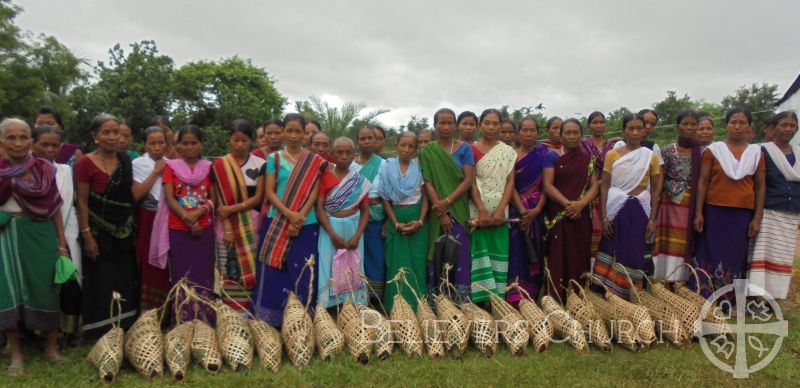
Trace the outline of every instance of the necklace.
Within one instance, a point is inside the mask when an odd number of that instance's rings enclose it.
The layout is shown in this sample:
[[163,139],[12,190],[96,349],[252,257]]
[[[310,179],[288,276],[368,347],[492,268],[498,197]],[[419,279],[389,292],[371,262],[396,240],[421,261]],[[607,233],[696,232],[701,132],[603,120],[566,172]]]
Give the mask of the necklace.
[[[296,157],[293,157],[288,150],[289,149],[284,149],[283,151],[285,156],[289,159],[291,160],[292,164],[296,164],[297,160],[296,161]],[[298,155],[303,151],[301,150],[302,151],[298,153]]]
[[[103,156],[102,152],[98,151],[97,155],[100,159],[103,165],[103,171],[107,174],[111,175],[109,174],[112,172],[112,168],[107,163],[107,159]],[[112,164],[114,159],[116,158],[112,158]]]

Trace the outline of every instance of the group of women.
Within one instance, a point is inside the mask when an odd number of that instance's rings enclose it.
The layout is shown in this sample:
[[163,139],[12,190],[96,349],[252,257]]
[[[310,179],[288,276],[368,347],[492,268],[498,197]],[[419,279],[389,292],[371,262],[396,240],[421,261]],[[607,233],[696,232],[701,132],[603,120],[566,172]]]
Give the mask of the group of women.
[[[725,114],[727,137],[713,144],[713,118],[687,110],[676,117],[677,142],[660,147],[648,139],[659,119],[652,109],[623,117],[622,138],[606,139],[606,117],[598,111],[588,116],[588,131],[578,119],[550,118],[545,125],[546,140],[539,143],[539,123],[530,117],[513,124],[492,108],[477,114],[440,109],[433,116],[434,129],[397,135],[396,157],[383,159],[385,131],[376,125],[359,129],[356,140],[332,137],[297,113],[255,128],[246,120],[235,120],[228,128],[230,152],[211,161],[203,157],[203,131],[190,124],[173,133],[168,119],[158,116],[142,135],[144,154],[132,159],[124,121],[104,113],[90,123],[95,150],[84,154],[77,146],[61,143],[63,128],[58,112],[42,108],[32,129],[23,120],[8,118],[0,122],[0,142],[4,155],[0,161],[0,326],[13,350],[9,375],[23,373],[20,327],[46,332],[48,362],[64,362],[55,345],[62,325],[58,286],[71,277],[81,284],[80,330],[84,339],[98,339],[118,317],[127,328],[142,310],[163,306],[171,287],[185,277],[199,294],[209,299],[222,298],[234,309],[249,310],[272,325],[281,326],[283,306],[292,291],[306,304],[333,308],[348,299],[360,304],[383,302],[389,311],[398,292],[415,308],[420,297],[446,291],[458,301],[486,302],[492,293],[515,303],[522,297],[517,289],[537,296],[540,288],[563,299],[566,285],[591,271],[594,282],[625,297],[628,275],[641,287],[644,273],[670,281],[687,280],[683,262],[708,270],[712,281],[696,285],[706,292],[746,276],[776,298],[787,297],[800,210],[800,148],[788,143],[797,131],[797,115],[782,111],[770,120],[769,143],[751,145],[752,115],[738,108]],[[172,320],[202,319],[214,323],[214,311],[178,293],[179,312]],[[113,292],[122,295],[119,317],[108,316]]]

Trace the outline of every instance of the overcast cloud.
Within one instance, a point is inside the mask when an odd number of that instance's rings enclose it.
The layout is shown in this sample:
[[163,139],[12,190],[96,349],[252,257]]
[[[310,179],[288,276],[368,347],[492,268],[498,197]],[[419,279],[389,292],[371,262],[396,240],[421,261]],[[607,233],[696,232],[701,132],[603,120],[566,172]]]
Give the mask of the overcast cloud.
[[363,101],[371,108],[386,107],[393,111],[380,117],[385,124],[399,127],[412,115],[429,116],[440,107],[477,111],[506,104],[516,108],[544,103],[546,115],[586,115],[593,110],[609,111],[625,105],[633,109],[648,107],[671,90],[716,102],[742,85],[757,82],[777,83],[782,94],[800,72],[800,1],[775,1],[641,1],[365,1],[161,1],[145,0],[17,1],[26,11],[17,20],[22,28],[53,35],[80,56],[93,63],[107,58],[107,49],[116,44],[151,39],[178,64],[204,59],[218,59],[235,55],[250,59],[276,77],[278,89],[292,101],[317,94],[334,103],[344,100]]

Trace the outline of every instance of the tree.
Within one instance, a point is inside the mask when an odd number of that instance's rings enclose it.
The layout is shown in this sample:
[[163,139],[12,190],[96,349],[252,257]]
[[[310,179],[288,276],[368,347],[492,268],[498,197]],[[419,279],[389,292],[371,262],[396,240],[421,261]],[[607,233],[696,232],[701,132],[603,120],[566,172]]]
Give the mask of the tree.
[[364,103],[347,101],[343,103],[341,107],[334,107],[316,96],[310,96],[308,101],[299,101],[295,103],[295,108],[308,119],[319,121],[325,130],[334,138],[341,136],[355,137],[357,131],[361,128],[367,125],[379,123],[377,117],[390,111],[385,108],[379,108],[363,114],[362,113],[368,106]]
[[178,69],[175,75],[175,91],[176,97],[175,122],[189,122],[204,127],[215,125],[225,128],[233,120],[243,118],[255,123],[260,123],[282,114],[287,99],[274,87],[274,80],[263,68],[253,65],[252,62],[235,56],[218,62],[204,61],[189,63]]
[[610,112],[606,115],[607,127],[606,133],[606,137],[622,136],[621,134],[622,130],[621,126],[622,122],[622,118],[626,115],[632,113],[630,109],[626,107],[620,107],[615,110]]
[[721,104],[723,113],[733,108],[742,108],[749,111],[753,114],[754,141],[760,140],[763,135],[763,127],[766,122],[772,115],[775,109],[775,103],[778,101],[777,84],[772,84],[762,83],[761,85],[754,83],[748,87],[745,85],[741,86],[731,95],[723,97]]
[[420,118],[413,114],[406,124],[400,126],[399,131],[401,132],[406,131],[410,131],[419,134],[420,131],[427,129],[429,129],[428,117],[422,117]]
[[45,35],[35,35],[28,31],[22,31],[14,24],[14,20],[23,10],[7,0],[0,0],[0,112],[32,120],[36,110],[43,104],[52,105],[61,110],[65,110],[65,118],[69,118],[69,109],[64,97],[74,85],[86,77],[80,66],[82,61],[54,37]]

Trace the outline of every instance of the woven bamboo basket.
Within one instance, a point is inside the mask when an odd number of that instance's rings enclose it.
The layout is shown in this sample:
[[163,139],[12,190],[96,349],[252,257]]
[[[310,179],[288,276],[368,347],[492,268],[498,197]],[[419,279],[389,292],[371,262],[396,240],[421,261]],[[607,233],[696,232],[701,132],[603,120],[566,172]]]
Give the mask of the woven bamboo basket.
[[416,315],[422,331],[423,339],[427,348],[429,357],[434,358],[440,358],[445,356],[445,342],[443,338],[444,329],[444,325],[439,321],[425,298],[418,298],[417,310]]
[[701,322],[700,317],[700,307],[688,300],[683,298],[667,289],[664,284],[657,282],[653,282],[645,275],[646,280],[651,287],[649,292],[669,306],[675,313],[680,320],[686,337],[690,340],[694,334],[699,331]]
[[164,358],[172,376],[175,381],[180,381],[185,378],[191,359],[191,347],[194,325],[190,323],[180,323],[167,333],[164,338],[165,345],[164,348]]
[[554,325],[555,331],[557,334],[568,341],[570,345],[583,354],[588,351],[588,344],[584,334],[580,323],[574,319],[550,296],[547,295],[542,297],[541,302],[543,311]]
[[386,360],[392,355],[394,347],[394,340],[391,325],[388,319],[378,311],[363,305],[359,305],[361,315],[365,323],[374,333],[370,335],[375,341],[375,352],[380,360]]
[[499,334],[513,355],[518,356],[523,355],[530,338],[529,333],[529,322],[523,318],[521,314],[508,303],[504,300],[495,294],[490,292],[490,298],[492,309],[492,315],[497,322]]
[[413,310],[399,292],[393,297],[393,307],[390,316],[390,323],[396,340],[403,351],[408,357],[417,358],[422,356],[423,350],[423,344],[422,331]]
[[486,357],[490,358],[496,355],[498,338],[497,333],[497,326],[492,315],[473,303],[463,303],[460,307],[470,326],[471,339],[476,348]]
[[[612,292],[605,285],[599,284],[605,289],[605,293],[601,298],[613,307],[613,314],[609,314],[615,319],[609,326],[612,332],[621,332],[630,331],[633,337],[639,345],[638,348],[650,346],[655,344],[657,339],[655,328],[655,324],[646,307],[635,304],[623,299]],[[591,273],[587,273],[582,276],[591,281],[592,277]],[[590,301],[595,305],[600,306],[594,297],[590,297]],[[598,311],[607,314],[607,311],[598,307]]]
[[442,293],[435,296],[434,301],[436,306],[437,318],[444,323],[444,338],[446,350],[455,358],[459,359],[463,356],[467,349],[470,336],[468,323],[465,316],[456,306],[453,302]]
[[594,307],[590,301],[586,298],[585,290],[574,280],[570,279],[567,291],[566,302],[567,310],[572,317],[581,323],[585,332],[587,333],[589,343],[597,347],[606,352],[610,352],[614,349],[611,343],[611,337],[601,316],[596,312]]
[[191,353],[193,358],[207,371],[214,374],[220,370],[223,362],[222,357],[219,351],[216,333],[212,327],[206,323],[200,320],[193,320],[194,327],[191,345]]
[[[730,335],[732,329],[728,321],[724,312],[716,305],[711,303],[705,315],[702,319],[703,331]],[[691,290],[684,282],[676,282],[673,286],[675,293],[685,299],[693,303],[698,307],[700,312],[702,313],[703,306],[707,303],[707,299],[701,296],[698,288],[696,292]],[[695,278],[695,284],[699,285],[700,283],[697,271],[701,272],[710,279],[710,275],[705,271],[700,268],[696,269],[685,263],[683,265],[689,268]],[[709,279],[709,285],[714,286]]]
[[[653,320],[656,331],[674,345],[680,347],[687,343],[690,339],[677,315],[666,303],[652,294],[635,286],[628,272],[625,268],[621,266],[617,269],[628,277],[628,284],[631,294],[631,302],[634,302],[645,307]],[[643,272],[641,276],[647,276]]]
[[318,304],[315,309],[315,315],[313,319],[314,325],[314,331],[316,335],[316,346],[321,358],[325,361],[329,361],[335,356],[341,353],[345,345],[345,339],[344,335],[336,325],[329,313],[323,305]]
[[290,361],[297,369],[303,369],[309,364],[313,356],[315,348],[314,326],[313,321],[309,315],[307,309],[300,301],[294,292],[289,292],[284,312],[283,322],[281,330],[281,336]]
[[217,336],[219,340],[219,346],[221,354],[231,368],[236,371],[242,372],[251,368],[254,353],[252,342],[252,337],[250,333],[249,328],[242,316],[226,305],[221,302],[216,305],[217,323]]
[[276,373],[281,369],[282,349],[281,337],[277,330],[265,322],[257,319],[251,319],[247,321],[262,367],[267,368]]
[[554,327],[541,309],[536,304],[530,296],[528,292],[516,284],[512,284],[518,291],[522,297],[519,302],[519,311],[522,317],[528,321],[529,336],[535,352],[543,352],[548,348],[554,333]]
[[360,309],[348,298],[343,304],[337,318],[337,325],[341,330],[345,336],[347,347],[354,358],[359,362],[363,364],[368,364],[371,356],[373,338],[371,337],[374,332],[370,330],[365,323],[360,313]]
[[98,370],[99,375],[102,382],[108,384],[113,383],[118,373],[122,363],[124,355],[123,346],[124,332],[119,323],[119,315],[121,312],[121,295],[115,291],[112,295],[110,311],[110,318],[114,318],[114,308],[116,305],[117,311],[117,320],[112,323],[112,328],[96,342],[87,356],[87,360],[93,364]]
[[[640,344],[636,339],[633,322],[630,317],[632,313],[624,314],[620,306],[616,306],[602,296],[590,291],[586,292],[586,299],[595,307],[595,311],[600,315],[609,329],[611,335],[615,342],[629,350],[636,352],[640,349]],[[647,310],[640,306],[630,305],[642,310]]]
[[158,309],[151,309],[142,314],[132,326],[125,337],[125,356],[138,372],[147,378],[151,378],[162,375],[163,371],[163,338],[160,328],[160,321],[158,315]]
[[670,342],[679,347],[684,345],[689,337],[686,334],[681,321],[669,305],[652,294],[635,286],[626,269],[618,264],[614,264],[618,271],[625,274],[629,280],[629,288],[631,295],[631,300],[647,308],[648,311],[654,321],[656,330],[665,338]]

